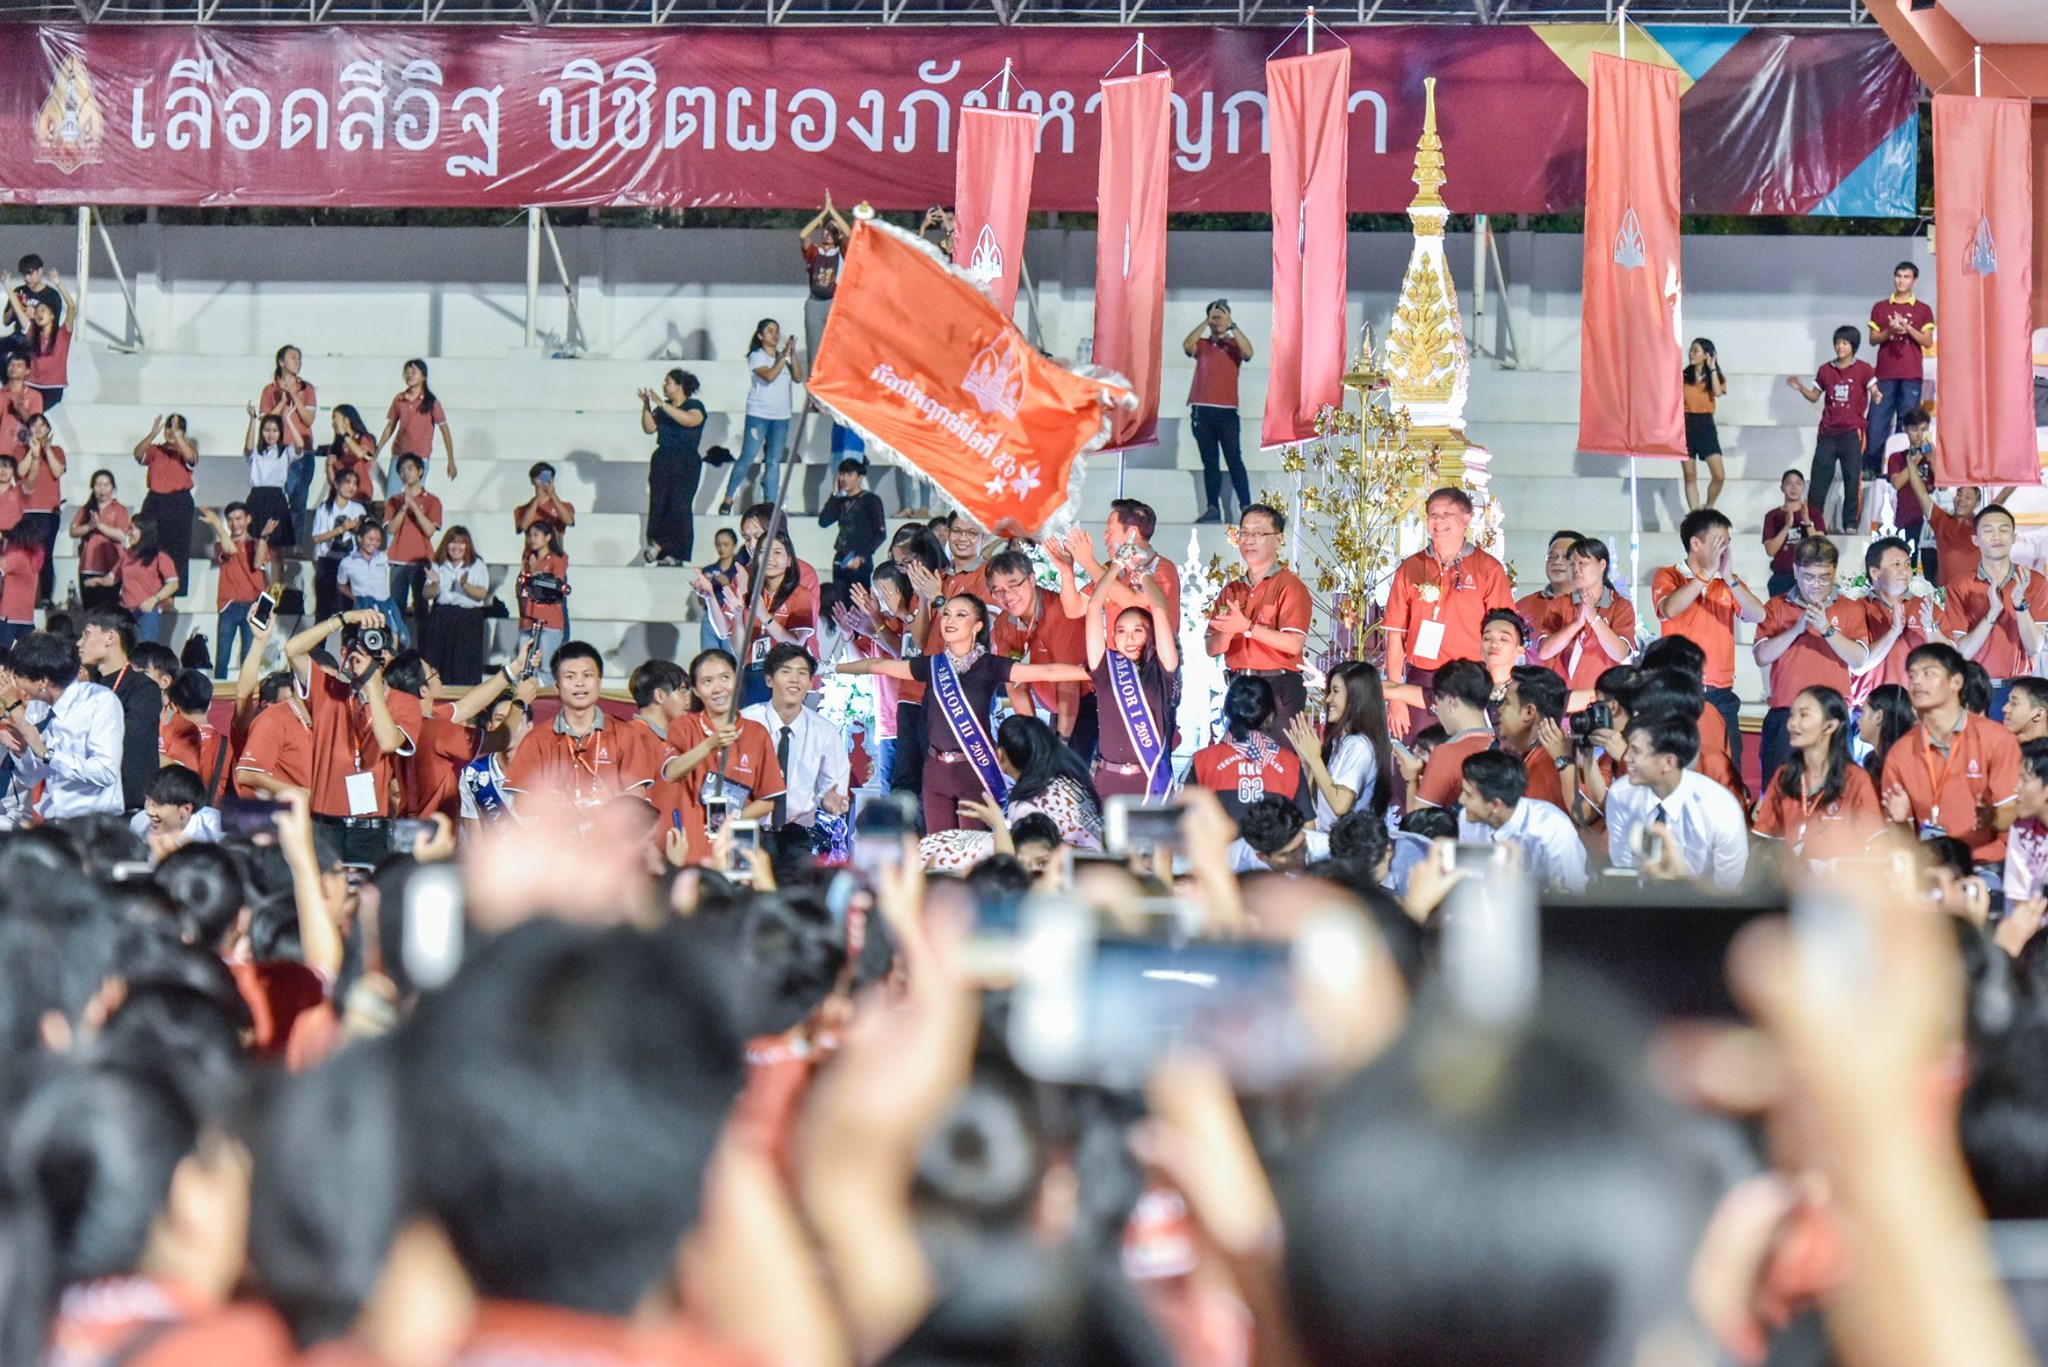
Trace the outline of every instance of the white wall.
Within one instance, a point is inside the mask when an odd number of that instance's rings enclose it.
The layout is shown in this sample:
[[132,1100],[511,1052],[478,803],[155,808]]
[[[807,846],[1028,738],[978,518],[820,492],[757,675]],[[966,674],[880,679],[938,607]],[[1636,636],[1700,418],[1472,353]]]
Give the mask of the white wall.
[[[517,217],[496,229],[173,227],[146,225],[113,230],[117,249],[137,288],[140,323],[152,350],[218,355],[263,353],[289,337],[311,354],[497,357],[523,344],[525,234]],[[616,229],[558,228],[565,259],[580,288],[583,326],[591,353],[624,358],[735,359],[763,312],[797,317],[805,291],[793,233],[785,231]],[[1715,236],[1686,239],[1684,329],[1714,337],[1731,372],[1805,369],[1825,357],[1833,327],[1862,321],[1901,257],[1930,265],[1922,239]],[[1499,238],[1522,369],[1577,370],[1581,239],[1575,235],[1507,233]],[[1168,247],[1169,341],[1194,324],[1207,299],[1227,296],[1255,340],[1269,328],[1270,240],[1264,233],[1174,233]],[[1068,353],[1091,331],[1093,233],[1041,229],[1027,247],[1047,346]],[[1349,327],[1369,318],[1382,329],[1394,303],[1409,244],[1405,234],[1354,234],[1351,241]],[[33,250],[70,269],[72,234],[56,227],[0,230],[0,261]],[[121,301],[100,253],[88,312],[98,331],[117,335],[125,328]],[[540,313],[543,332],[561,333],[567,310],[549,262]],[[1473,274],[1470,238],[1455,234],[1447,245],[1469,311]],[[1489,343],[1499,345],[1497,301],[1489,301]]]

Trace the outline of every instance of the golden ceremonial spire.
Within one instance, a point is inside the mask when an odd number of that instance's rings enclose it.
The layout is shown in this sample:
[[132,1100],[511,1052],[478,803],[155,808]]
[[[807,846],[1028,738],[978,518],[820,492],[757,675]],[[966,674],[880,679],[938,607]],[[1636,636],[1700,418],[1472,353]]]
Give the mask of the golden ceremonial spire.
[[[1441,141],[1436,128],[1435,77],[1429,77],[1424,80],[1426,102],[1424,128],[1417,147],[1413,182],[1419,189],[1409,208],[1411,219],[1415,219],[1418,210],[1445,211],[1446,205],[1439,192],[1440,188],[1447,181]],[[1437,218],[1434,231],[1442,232],[1442,219]],[[1417,231],[1424,230],[1419,220],[1416,224]]]

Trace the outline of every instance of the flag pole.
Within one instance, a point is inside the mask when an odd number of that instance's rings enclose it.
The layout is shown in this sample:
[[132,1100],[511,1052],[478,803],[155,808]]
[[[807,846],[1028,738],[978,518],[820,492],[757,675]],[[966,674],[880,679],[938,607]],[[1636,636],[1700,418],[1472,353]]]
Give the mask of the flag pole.
[[1135,69],[1135,74],[1142,75],[1144,70],[1145,44],[1145,36],[1142,31],[1137,35]]
[[1973,92],[1975,97],[1982,98],[1982,49],[1979,45],[1973,47]]
[[1006,56],[1001,77],[1001,83],[999,95],[999,109],[1008,111],[1008,106],[1012,67],[1012,59]]
[[1306,12],[1305,24],[1306,28],[1307,53],[1312,56],[1315,51],[1315,11],[1313,7],[1309,7]]
[[1624,1],[1618,8],[1619,40],[1619,55],[1622,60],[1627,60],[1627,36],[1628,26],[1627,5]]

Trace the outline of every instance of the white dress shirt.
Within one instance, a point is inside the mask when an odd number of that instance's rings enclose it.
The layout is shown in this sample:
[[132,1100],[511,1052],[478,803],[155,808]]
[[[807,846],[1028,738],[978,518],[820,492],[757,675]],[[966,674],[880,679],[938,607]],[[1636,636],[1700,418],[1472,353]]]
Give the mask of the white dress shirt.
[[821,797],[830,792],[846,792],[850,785],[850,742],[847,736],[811,708],[800,708],[795,719],[785,724],[770,702],[743,708],[742,717],[757,722],[767,730],[771,748],[779,751],[782,727],[787,724],[791,731],[784,774],[786,790],[785,823],[813,826]]
[[[1357,804],[1368,804],[1377,779],[1377,758],[1371,742],[1365,736],[1353,734],[1342,738],[1331,758],[1328,767],[1333,782],[1352,791]],[[1315,830],[1327,833],[1339,818],[1318,787],[1315,792]]]
[[[1243,837],[1237,837],[1227,849],[1232,872],[1240,874],[1249,872],[1270,871],[1271,865]],[[1309,827],[1304,833],[1306,839],[1305,858],[1307,863],[1312,864],[1330,858],[1328,834]]]
[[465,565],[457,566],[452,563],[437,564],[432,567],[437,577],[437,592],[434,602],[435,606],[450,606],[482,610],[487,600],[473,597],[463,591],[464,586],[485,590],[489,589],[489,570],[482,561],[472,560]]
[[385,601],[391,598],[390,564],[387,553],[381,549],[373,556],[365,556],[359,547],[341,561],[337,569],[337,583],[356,601]]
[[1706,877],[1716,886],[1727,890],[1739,885],[1746,872],[1750,841],[1740,802],[1724,786],[1687,768],[1670,797],[1660,800],[1653,791],[1622,778],[1610,786],[1605,810],[1611,864],[1617,868],[1637,868],[1631,837],[1635,829],[1655,821],[1658,807],[1663,809],[1663,821],[1678,844],[1682,864],[1690,878]]
[[1498,829],[1474,821],[1461,811],[1459,817],[1459,840],[1468,843],[1511,843],[1519,849],[1523,868],[1540,886],[1581,892],[1587,884],[1587,857],[1575,823],[1562,810],[1545,800],[1525,799],[1517,803],[1506,821]]
[[28,705],[27,716],[43,735],[47,754],[40,759],[26,746],[14,761],[22,782],[30,786],[42,783],[45,790],[36,810],[46,822],[93,813],[120,814],[124,811],[120,772],[126,731],[123,710],[113,691],[99,684],[74,683],[66,687],[54,706],[37,701]]
[[[216,808],[208,806],[195,809],[193,815],[178,834],[183,843],[220,843],[224,837],[220,814]],[[134,814],[130,822],[130,828],[133,833],[146,841],[151,833],[149,813],[145,810]]]

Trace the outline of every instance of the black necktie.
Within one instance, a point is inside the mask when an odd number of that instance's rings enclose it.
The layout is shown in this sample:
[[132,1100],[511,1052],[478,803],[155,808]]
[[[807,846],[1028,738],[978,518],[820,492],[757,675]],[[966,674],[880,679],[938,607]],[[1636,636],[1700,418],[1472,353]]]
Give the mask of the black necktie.
[[1669,818],[1665,808],[1661,802],[1654,806],[1651,816],[1651,825],[1664,825],[1669,828]]
[[791,725],[785,724],[780,727],[776,755],[784,780],[784,791],[774,801],[771,824],[778,830],[786,824],[791,732]]

